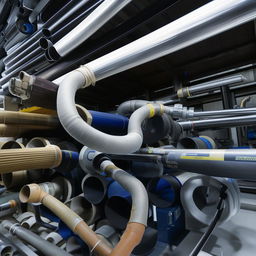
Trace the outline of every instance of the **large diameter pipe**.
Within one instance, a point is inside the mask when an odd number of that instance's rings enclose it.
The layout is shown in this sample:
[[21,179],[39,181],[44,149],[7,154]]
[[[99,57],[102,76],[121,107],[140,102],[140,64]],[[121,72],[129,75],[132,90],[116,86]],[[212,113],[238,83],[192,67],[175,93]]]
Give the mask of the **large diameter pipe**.
[[70,52],[77,47],[92,35],[119,11],[128,4],[131,0],[106,0],[101,4],[86,18],[76,27],[53,46],[58,54],[63,57],[67,55]]
[[103,256],[111,255],[111,249],[103,242],[99,238],[82,219],[80,216],[75,213],[69,208],[58,200],[52,196],[43,191],[37,184],[29,184],[31,185],[24,186],[20,192],[20,198],[21,202],[25,202],[36,203],[40,202],[49,209],[57,216],[75,233],[79,235],[81,239],[85,241],[90,248],[93,250],[91,251]]
[[245,126],[256,125],[256,115],[250,115],[246,116],[241,116],[231,117],[219,118],[209,119],[190,121],[185,121],[179,122],[179,124],[183,129],[184,130],[201,130],[206,129],[221,128],[236,127]]
[[252,20],[256,17],[256,6],[254,0],[215,0],[178,19],[159,29],[129,44],[91,62],[86,65],[86,66],[94,75],[96,81],[98,81],[131,68],[161,57],[179,50],[221,33],[237,26]]
[[226,177],[238,179],[256,180],[256,150],[252,149],[223,150],[214,150],[216,149],[208,150],[198,150],[194,149],[190,150],[182,149],[183,150],[173,149],[169,149],[167,155],[163,158],[167,167],[178,169],[184,171],[193,172],[213,176]]
[[6,220],[1,224],[8,230],[9,230],[11,234],[16,236],[23,241],[31,245],[43,254],[43,255],[50,256],[54,255],[59,256],[71,256],[71,254],[70,254],[64,250],[42,238],[36,234],[22,227],[17,223]]
[[0,173],[8,173],[22,170],[31,169],[52,168],[60,165],[62,157],[61,150],[56,146],[50,145],[52,146],[48,146],[40,148],[33,148],[11,149],[4,149],[0,150],[0,167],[1,165]]

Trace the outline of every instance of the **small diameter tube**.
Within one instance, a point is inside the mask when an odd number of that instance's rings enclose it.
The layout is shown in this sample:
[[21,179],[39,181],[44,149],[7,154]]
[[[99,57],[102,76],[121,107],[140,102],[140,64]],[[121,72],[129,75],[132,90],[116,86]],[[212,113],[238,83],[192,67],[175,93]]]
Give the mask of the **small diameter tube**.
[[1,168],[0,173],[8,173],[16,171],[24,170],[29,169],[52,168],[60,165],[62,158],[62,154],[60,149],[56,146],[50,145],[52,146],[48,146],[40,148],[33,148],[11,149],[4,149],[0,150],[0,164]]
[[[82,120],[77,111],[75,103],[75,95],[77,90],[84,86],[85,82],[85,77],[80,69],[73,72],[60,84],[57,96],[57,110],[59,119],[65,129],[71,136],[84,145],[102,152],[111,153],[131,153],[136,151],[141,147],[143,139],[141,125],[143,121],[156,115],[161,115],[165,110],[164,106],[157,104],[148,104],[135,111],[130,118],[128,129],[128,134],[123,136],[115,136],[103,133],[95,129]],[[74,86],[70,86],[71,83]]]
[[10,231],[11,234],[15,235],[20,239],[31,245],[39,251],[44,255],[49,256],[55,255],[56,256],[70,256],[72,255],[68,253],[62,249],[55,245],[47,241],[36,234],[22,227],[17,223],[5,220],[2,224],[6,229]]
[[146,228],[148,216],[148,198],[146,190],[144,186],[138,179],[115,166],[111,161],[105,160],[100,164],[100,169],[109,175],[121,185],[125,189],[131,194],[132,200],[132,208],[129,222],[119,242],[113,250],[111,255],[118,256],[129,256],[135,247],[140,243]]
[[58,200],[41,189],[39,185],[35,184],[32,184],[25,186],[21,189],[20,194],[20,198],[21,202],[25,203],[27,202],[32,203],[36,203],[40,202],[49,209],[65,223],[74,233],[78,234],[83,241],[91,248],[91,252],[94,252],[102,256],[111,255],[111,249],[105,244],[99,238],[82,219],[82,218],[75,213],[69,208]]
[[0,211],[8,210],[12,208],[15,208],[17,206],[17,202],[15,200],[11,200],[5,203],[1,204],[0,205]]

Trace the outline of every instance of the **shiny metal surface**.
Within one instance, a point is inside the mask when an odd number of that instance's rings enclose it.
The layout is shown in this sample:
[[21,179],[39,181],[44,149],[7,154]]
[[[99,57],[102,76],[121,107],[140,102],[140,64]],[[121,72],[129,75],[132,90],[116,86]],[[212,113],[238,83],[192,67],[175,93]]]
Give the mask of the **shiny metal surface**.
[[169,24],[133,42],[127,45],[97,59],[87,64],[87,67],[94,72],[97,81],[139,65],[161,57],[201,41],[225,31],[254,19],[256,16],[256,7],[255,0],[215,0]]
[[256,125],[256,115],[250,115],[246,116],[238,116],[234,117],[218,118],[201,120],[191,121],[183,121],[178,123],[182,126],[183,130],[189,130],[193,129],[197,130],[204,129],[210,128],[208,129],[218,128],[237,127],[241,126]]
[[256,108],[242,108],[240,109],[229,109],[225,110],[209,111],[197,112],[193,112],[193,117],[201,117],[208,116],[206,117],[217,116],[236,116],[245,115],[249,115],[251,114],[256,115]]
[[85,19],[81,23],[65,36],[60,40],[53,45],[55,49],[60,56],[65,56],[70,52],[77,47],[87,39],[102,26],[119,11],[128,4],[132,0],[106,0],[98,7]]
[[238,76],[226,77],[221,79],[215,80],[200,84],[188,87],[189,93],[192,95],[196,94],[196,93],[208,91],[212,89],[231,84],[242,82],[244,81],[244,77],[241,75],[236,75]]

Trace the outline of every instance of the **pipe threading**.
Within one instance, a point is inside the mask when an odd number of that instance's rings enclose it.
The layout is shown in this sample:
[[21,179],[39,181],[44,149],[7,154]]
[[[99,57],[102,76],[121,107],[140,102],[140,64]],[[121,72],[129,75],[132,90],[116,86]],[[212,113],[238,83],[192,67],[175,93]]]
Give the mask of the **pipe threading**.
[[56,146],[51,145],[41,148],[34,148],[12,149],[6,149],[0,150],[0,164],[1,168],[0,173],[8,173],[21,170],[32,169],[51,168],[59,166],[62,160],[62,156],[60,148]]

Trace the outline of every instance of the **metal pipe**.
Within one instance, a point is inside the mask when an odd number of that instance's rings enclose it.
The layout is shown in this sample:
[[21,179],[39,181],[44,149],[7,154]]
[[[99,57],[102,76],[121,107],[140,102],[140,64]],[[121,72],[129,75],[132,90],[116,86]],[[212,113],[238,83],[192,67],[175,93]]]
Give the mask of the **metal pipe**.
[[[82,43],[98,30],[101,27],[118,12],[132,0],[106,0],[101,4],[85,19],[77,26],[70,32],[59,41],[55,43],[52,49],[60,56],[62,57],[66,55]],[[49,55],[51,56],[51,51],[49,51]]]
[[70,256],[72,255],[66,252],[66,251],[51,243],[42,238],[36,234],[20,226],[18,223],[6,220],[5,219],[2,223],[3,227],[7,229],[11,234],[16,236],[23,241],[31,245],[43,254],[43,255],[50,256],[54,255],[59,256]]
[[112,52],[89,63],[86,66],[94,76],[96,81],[98,81],[131,68],[161,57],[184,48],[211,37],[230,29],[254,19],[256,16],[256,8],[254,0],[227,0],[224,2],[221,0],[215,0],[203,6],[171,23],[131,43]]
[[[20,53],[24,51],[37,41],[40,37],[46,37],[46,38],[50,37],[51,33],[50,32],[47,28],[42,28],[42,30],[40,30],[33,35],[27,40],[23,41],[25,42],[21,44],[22,45],[18,47],[13,51],[11,52],[3,59],[4,63],[8,63],[13,57]],[[31,48],[30,50],[32,50]]]
[[193,112],[193,117],[201,117],[208,116],[206,117],[213,116],[234,116],[255,115],[256,113],[256,108],[240,108],[238,109],[227,109],[223,110],[207,111],[197,112]]
[[246,116],[229,117],[221,118],[209,119],[190,121],[184,121],[178,122],[181,127],[185,130],[201,130],[206,129],[221,128],[236,127],[254,125],[256,124],[256,115],[250,115]]
[[221,150],[211,149],[212,150],[181,149],[183,150],[175,149],[169,149],[167,155],[163,157],[164,164],[168,167],[174,169],[185,171],[198,173],[213,176],[226,177],[238,179],[256,180],[256,150],[254,149]]
[[193,86],[182,88],[177,91],[177,94],[178,98],[185,98],[199,94],[205,92],[213,90],[222,86],[226,86],[234,84],[241,83],[245,81],[245,78],[241,75],[237,75],[235,76],[230,77],[226,77],[219,79],[218,79],[200,84],[195,85]]

